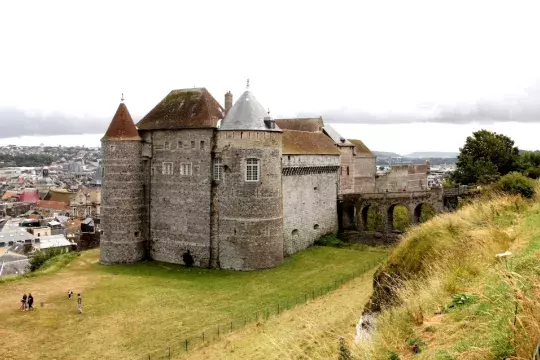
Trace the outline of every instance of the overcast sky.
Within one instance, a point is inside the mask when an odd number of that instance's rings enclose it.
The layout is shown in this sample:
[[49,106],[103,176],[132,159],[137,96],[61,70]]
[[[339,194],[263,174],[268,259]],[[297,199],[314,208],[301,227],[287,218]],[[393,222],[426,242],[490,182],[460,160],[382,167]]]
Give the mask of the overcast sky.
[[[122,91],[133,117],[141,118],[173,88],[206,87],[222,103],[225,91],[231,90],[237,99],[244,89],[246,78],[250,78],[251,88],[261,103],[276,117],[321,115],[347,137],[359,137],[373,149],[403,153],[428,150],[457,151],[471,131],[483,127],[510,135],[522,149],[540,148],[536,140],[540,121],[540,48],[538,44],[540,3],[536,1],[278,1],[53,1],[27,1],[2,2],[0,8],[0,143],[68,142],[96,144],[118,106]],[[85,137],[44,137],[48,135],[75,134],[95,133]],[[16,137],[36,134],[40,138]]]

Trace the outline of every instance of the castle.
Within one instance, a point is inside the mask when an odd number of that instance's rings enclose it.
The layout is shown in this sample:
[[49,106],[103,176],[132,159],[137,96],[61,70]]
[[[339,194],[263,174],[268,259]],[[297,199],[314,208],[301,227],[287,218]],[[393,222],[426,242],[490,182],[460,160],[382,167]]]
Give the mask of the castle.
[[287,256],[307,248],[323,235],[338,232],[338,197],[348,193],[376,193],[375,156],[360,140],[346,140],[320,118],[298,119],[273,119],[250,91],[245,91],[235,103],[230,92],[225,95],[225,108],[204,88],[173,90],[135,125],[124,102],[120,104],[102,140],[101,264],[131,263],[146,259],[205,267],[244,270],[262,269],[277,266]]

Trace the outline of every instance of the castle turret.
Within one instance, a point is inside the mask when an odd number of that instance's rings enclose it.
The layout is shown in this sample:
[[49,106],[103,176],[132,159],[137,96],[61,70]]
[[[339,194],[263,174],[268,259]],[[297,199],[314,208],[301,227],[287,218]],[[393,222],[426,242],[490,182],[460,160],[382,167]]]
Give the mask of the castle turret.
[[105,264],[130,263],[140,261],[145,255],[145,244],[142,225],[144,211],[144,193],[142,160],[141,155],[142,141],[125,104],[121,102],[104,136],[101,140],[102,172],[101,227],[102,231],[100,249],[100,263]]
[[248,270],[274,267],[283,261],[283,210],[281,176],[282,132],[250,91],[246,91],[228,112],[217,133],[214,157],[214,178],[217,190],[219,235],[218,248],[219,267],[240,270]]

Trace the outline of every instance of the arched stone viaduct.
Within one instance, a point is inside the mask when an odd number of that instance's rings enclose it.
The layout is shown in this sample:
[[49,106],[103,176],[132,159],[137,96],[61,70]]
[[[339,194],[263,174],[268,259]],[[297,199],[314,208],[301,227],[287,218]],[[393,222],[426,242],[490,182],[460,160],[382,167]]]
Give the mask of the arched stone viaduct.
[[381,212],[383,220],[383,233],[394,233],[393,218],[394,208],[398,205],[402,205],[407,208],[409,217],[409,224],[413,225],[419,223],[422,210],[422,204],[430,204],[437,214],[443,212],[443,190],[440,188],[433,188],[429,190],[406,192],[361,193],[349,194],[344,194],[338,202],[338,215],[340,231],[353,230],[360,232],[367,232],[367,219],[369,207],[376,207]]

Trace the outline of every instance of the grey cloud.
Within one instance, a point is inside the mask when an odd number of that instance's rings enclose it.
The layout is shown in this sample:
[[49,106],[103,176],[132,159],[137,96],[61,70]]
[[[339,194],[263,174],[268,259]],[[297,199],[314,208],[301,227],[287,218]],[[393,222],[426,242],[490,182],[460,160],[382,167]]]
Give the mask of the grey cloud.
[[0,108],[0,138],[7,138],[25,136],[75,135],[86,134],[104,134],[112,118],[101,118],[79,117],[56,113],[45,115],[30,116],[23,111],[18,109],[6,108]]
[[540,121],[540,83],[526,90],[522,97],[510,97],[499,100],[480,100],[472,104],[441,105],[430,103],[419,104],[417,114],[373,114],[368,112],[360,111],[327,110],[317,114],[310,112],[299,113],[297,117],[321,116],[330,123],[352,123],[375,124],[424,123],[440,123],[463,124],[475,122],[480,123],[509,122],[535,123]]

